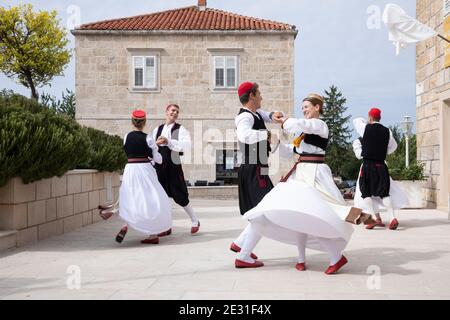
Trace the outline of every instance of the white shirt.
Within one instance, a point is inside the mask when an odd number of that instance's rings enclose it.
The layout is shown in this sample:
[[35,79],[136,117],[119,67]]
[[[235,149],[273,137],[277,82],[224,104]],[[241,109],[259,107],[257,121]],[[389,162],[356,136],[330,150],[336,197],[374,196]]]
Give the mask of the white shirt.
[[[286,131],[292,134],[297,135],[301,133],[318,135],[319,136],[327,139],[329,134],[329,130],[327,124],[323,120],[315,118],[311,119],[300,119],[290,118],[285,121],[283,126]],[[304,140],[296,150],[299,154],[303,153],[324,155],[325,151],[318,147],[308,144]],[[288,148],[292,148],[292,153],[294,146],[289,144],[286,148],[280,146],[280,155],[286,154]]]
[[[162,157],[158,150],[158,147],[155,142],[153,138],[149,135],[147,135],[146,140],[147,144],[152,151],[153,157],[152,159],[151,157],[152,163],[152,164],[156,163],[158,164],[162,164]],[[128,132],[124,137],[124,146],[125,144],[128,136]]]
[[[179,152],[185,152],[191,148],[191,138],[189,132],[182,126],[180,126],[178,140],[172,139],[172,129],[175,123],[167,125],[165,123],[161,136],[168,139],[168,145],[160,145],[163,146],[168,146],[172,151]],[[157,141],[156,136],[158,132],[159,126],[153,130],[153,139]]]
[[261,119],[266,123],[272,123],[270,116],[271,113],[259,109],[255,112],[253,112],[247,108],[243,107],[243,109],[250,111],[250,113],[244,112],[239,115],[235,118],[235,122],[237,130],[237,137],[239,142],[247,144],[254,144],[268,139],[268,131],[262,130],[256,130],[252,129],[254,124],[254,118],[252,114]]
[[[363,138],[364,136],[365,131],[367,123],[365,119],[361,118],[357,118],[353,120],[353,124],[358,135]],[[395,152],[398,146],[397,143],[394,138],[392,132],[389,128],[390,136],[388,147],[387,152],[388,156],[389,155]],[[376,123],[380,123],[378,122],[373,122]]]

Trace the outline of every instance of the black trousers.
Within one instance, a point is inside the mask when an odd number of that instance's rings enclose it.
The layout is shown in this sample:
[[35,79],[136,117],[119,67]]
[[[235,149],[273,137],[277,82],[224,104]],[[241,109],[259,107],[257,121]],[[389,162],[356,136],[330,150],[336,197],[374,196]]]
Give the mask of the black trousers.
[[261,170],[268,170],[267,166],[256,165],[242,164],[239,169],[238,173],[239,185],[238,187],[239,191],[239,202],[240,212],[242,216],[248,211],[256,207],[259,203],[274,187],[268,175],[261,174]]
[[159,181],[169,197],[173,199],[176,203],[182,207],[186,206],[190,203],[188,191],[184,176],[183,170],[181,165],[177,165],[169,161],[164,161],[161,165],[157,164],[155,166],[157,173]]
[[384,161],[380,161],[364,160],[360,174],[359,181],[360,190],[362,195],[363,199],[370,197],[377,197],[384,198],[390,196],[390,180],[389,171],[387,166]]

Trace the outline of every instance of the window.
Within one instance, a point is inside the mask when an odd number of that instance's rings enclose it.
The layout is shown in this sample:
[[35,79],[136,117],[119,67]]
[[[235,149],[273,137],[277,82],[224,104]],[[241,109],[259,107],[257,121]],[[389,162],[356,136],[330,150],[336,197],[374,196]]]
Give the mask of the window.
[[157,56],[133,56],[133,77],[134,81],[133,86],[134,88],[145,89],[157,89]]
[[233,89],[237,87],[237,83],[238,79],[237,80],[238,70],[238,61],[237,56],[214,56],[214,84],[215,88]]

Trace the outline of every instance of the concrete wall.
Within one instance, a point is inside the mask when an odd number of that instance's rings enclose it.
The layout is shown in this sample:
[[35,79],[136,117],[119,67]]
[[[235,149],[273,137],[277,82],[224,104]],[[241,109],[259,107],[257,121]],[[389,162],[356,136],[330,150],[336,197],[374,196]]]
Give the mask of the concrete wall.
[[[236,90],[214,91],[212,86],[213,76],[212,55],[223,49],[233,49],[240,58],[240,67],[239,82],[254,81],[259,83],[263,98],[263,106],[268,110],[278,109],[292,115],[294,110],[294,35],[285,34],[243,35],[168,35],[84,35],[76,34],[76,73],[77,119],[81,124],[97,128],[112,134],[122,135],[131,130],[130,121],[130,114],[133,109],[144,108],[149,114],[148,132],[164,121],[165,106],[170,103],[178,103],[181,107],[180,122],[190,131],[193,142],[192,152],[184,157],[186,180],[215,180],[215,164],[203,162],[203,153],[209,147],[212,154],[218,147],[216,141],[235,141],[234,120],[240,106]],[[152,49],[160,55],[160,88],[155,92],[136,93],[132,89],[132,73],[131,54],[132,49]],[[231,137],[226,137],[226,129],[232,129]],[[210,136],[205,136],[206,130],[210,130]]]
[[52,178],[25,185],[20,178],[11,179],[8,184],[0,189],[0,231],[8,231],[8,242],[0,241],[0,249],[7,249],[13,247],[20,247],[49,237],[66,233],[101,220],[98,215],[97,205],[117,200],[120,181],[120,174],[100,173],[94,170],[77,170],[69,172],[60,178]]
[[[427,206],[431,208],[439,207],[448,210],[448,201],[450,174],[449,140],[450,141],[449,131],[444,131],[450,122],[449,110],[450,106],[450,69],[444,67],[446,43],[436,36],[426,41],[420,42],[417,46],[417,129],[418,159],[426,164],[425,174],[429,176],[425,189]],[[442,0],[417,0],[417,19],[443,34],[444,24],[444,9]]]

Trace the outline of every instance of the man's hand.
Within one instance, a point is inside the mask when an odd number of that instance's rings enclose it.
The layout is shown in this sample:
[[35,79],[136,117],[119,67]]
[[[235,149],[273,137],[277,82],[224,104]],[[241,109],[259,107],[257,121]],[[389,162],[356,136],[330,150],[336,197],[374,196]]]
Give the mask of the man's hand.
[[272,116],[272,120],[277,123],[281,123],[278,121],[285,116],[284,115],[282,112],[276,111],[278,112],[274,112]]
[[159,146],[168,144],[168,139],[162,136],[161,136],[157,139],[156,144]]

